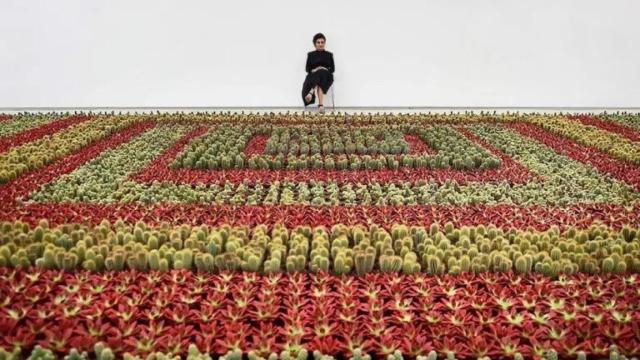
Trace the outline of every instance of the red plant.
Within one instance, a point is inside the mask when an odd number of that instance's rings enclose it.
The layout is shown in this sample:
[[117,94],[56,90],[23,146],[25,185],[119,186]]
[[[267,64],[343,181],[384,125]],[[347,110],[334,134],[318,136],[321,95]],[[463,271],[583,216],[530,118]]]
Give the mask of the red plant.
[[[537,275],[517,277],[513,274],[468,274],[438,277],[371,274],[361,278],[332,276],[325,274],[286,274],[273,284],[267,275],[248,275],[240,273],[221,276],[181,271],[133,276],[128,271],[110,274],[111,290],[95,293],[90,303],[82,303],[80,313],[105,303],[110,307],[99,317],[65,315],[65,309],[92,293],[88,286],[70,292],[68,286],[83,281],[100,284],[102,275],[83,272],[63,273],[56,271],[41,271],[35,280],[25,281],[30,272],[0,269],[0,297],[13,299],[0,314],[0,322],[5,323],[8,318],[21,318],[15,327],[0,329],[0,346],[10,348],[18,344],[26,351],[38,344],[50,348],[61,354],[73,347],[86,352],[98,341],[106,342],[118,355],[126,351],[138,354],[160,351],[184,355],[189,344],[194,344],[202,351],[220,355],[235,349],[245,351],[254,350],[263,355],[298,346],[332,355],[350,355],[357,349],[379,355],[388,355],[397,350],[409,356],[425,355],[434,350],[440,354],[452,351],[459,358],[483,357],[512,358],[517,351],[527,357],[539,357],[552,347],[563,357],[575,357],[579,351],[602,356],[614,342],[626,356],[637,355],[640,348],[639,327],[640,317],[634,306],[637,299],[638,281],[624,276],[599,276],[576,275],[557,281]],[[499,302],[487,301],[485,310],[477,310],[469,304],[499,296],[515,296],[525,294],[539,304],[551,303],[557,309],[576,309],[576,321],[566,320],[560,312],[541,307],[524,309],[515,301],[508,312]],[[242,309],[264,307],[257,299],[263,290],[274,291],[283,297],[278,317],[258,320]],[[397,305],[398,297],[393,284],[414,284],[416,280],[433,293],[433,297],[411,299],[416,306]],[[600,322],[584,321],[589,315],[611,305],[613,299],[618,303],[628,304],[631,318],[627,323],[608,315]],[[201,294],[224,295],[219,300],[219,312],[213,319],[197,316],[202,311],[216,311],[208,301],[182,302],[200,280],[203,285]],[[589,294],[583,306],[572,294],[593,285],[595,278],[609,294],[605,296]],[[150,285],[150,277],[155,277],[152,296],[144,296],[134,301],[135,308],[124,303]],[[44,295],[36,308],[28,306],[35,290],[40,289]],[[411,314],[411,322],[397,324],[394,319],[399,311]],[[145,314],[157,304],[162,304],[160,315],[151,321]],[[556,314],[545,324],[536,322],[536,312]],[[358,294],[350,298],[355,307],[338,306],[341,296]],[[339,315],[343,312],[356,312],[356,321],[343,321]],[[251,299],[247,305],[235,298],[246,290]],[[41,309],[51,309],[51,314],[43,319],[36,316]],[[38,319],[32,326],[25,323],[26,319]],[[181,321],[175,322],[176,314],[184,314]],[[515,324],[512,320],[517,314],[522,318]],[[118,295],[117,288],[130,295]],[[488,316],[493,318],[491,323],[483,322]],[[508,295],[502,289],[513,289]]]
[[264,154],[265,150],[269,137],[268,135],[254,135],[249,141],[246,145],[244,150],[244,154],[247,159],[251,156]]
[[435,154],[436,152],[427,145],[419,136],[412,134],[405,134],[404,137],[405,141],[409,144],[409,148],[410,150],[409,154]]
[[106,219],[112,222],[122,219],[127,222],[143,221],[150,225],[155,225],[165,221],[216,226],[224,224],[254,226],[260,224],[270,226],[281,224],[291,227],[302,225],[330,227],[337,223],[349,225],[374,223],[384,227],[391,227],[395,222],[410,225],[421,225],[435,223],[442,225],[451,221],[456,227],[492,224],[504,228],[547,230],[553,224],[563,229],[570,226],[585,228],[598,222],[619,230],[623,225],[640,226],[640,204],[628,206],[613,204],[582,204],[563,207],[497,205],[439,206],[435,205],[417,206],[361,206],[357,207],[333,206],[318,207],[303,205],[258,205],[254,206],[158,204],[150,206],[131,204],[86,204],[78,203],[60,204],[38,203],[0,207],[0,219],[11,221],[18,219],[35,227],[40,219],[47,218],[52,226],[67,223],[87,223],[95,225]]

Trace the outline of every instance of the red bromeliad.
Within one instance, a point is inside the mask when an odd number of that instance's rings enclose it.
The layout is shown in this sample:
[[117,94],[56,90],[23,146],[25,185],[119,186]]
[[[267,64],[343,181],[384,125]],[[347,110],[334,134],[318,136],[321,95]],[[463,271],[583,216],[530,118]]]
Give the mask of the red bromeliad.
[[[640,316],[636,304],[638,280],[620,276],[611,276],[597,286],[613,294],[606,298],[596,293],[579,293],[577,298],[572,295],[575,290],[593,286],[593,277],[581,275],[554,280],[534,275],[519,277],[515,286],[511,274],[471,275],[437,278],[421,275],[413,276],[370,274],[363,277],[340,277],[323,274],[259,275],[250,274],[202,275],[179,271],[130,277],[126,271],[109,275],[112,289],[93,294],[88,286],[70,289],[80,276],[93,284],[102,283],[101,274],[42,272],[26,283],[28,272],[1,269],[0,295],[12,297],[12,303],[2,305],[0,320],[2,324],[2,347],[19,345],[27,349],[39,344],[60,353],[68,352],[72,346],[83,350],[102,340],[116,351],[143,354],[159,350],[167,353],[184,354],[191,343],[202,351],[223,354],[231,350],[252,351],[263,355],[301,347],[327,354],[349,354],[358,350],[383,356],[399,352],[409,355],[425,355],[434,350],[439,353],[453,352],[459,358],[490,356],[494,358],[512,357],[516,353],[534,357],[551,348],[564,356],[575,356],[580,351],[597,354],[608,351],[604,344],[616,344],[622,353],[637,354]],[[507,302],[505,289],[516,294],[525,294],[539,305],[527,309],[516,301]],[[197,276],[206,279],[196,302],[185,298]],[[150,278],[157,284],[153,296],[135,297]],[[74,301],[80,313],[102,312],[102,316],[70,316],[64,312]],[[614,300],[617,305],[599,322],[590,321],[589,317],[611,306]],[[27,305],[36,292],[41,296],[36,309]],[[261,295],[263,290],[271,293],[275,302],[271,304]],[[414,296],[421,288],[428,289],[431,296]],[[37,314],[48,307],[51,315],[41,319]],[[153,317],[149,316],[158,302],[163,306]],[[218,299],[206,301],[199,297],[207,293]],[[230,289],[221,293],[218,289],[224,284]],[[125,304],[127,299],[134,299],[134,307]],[[91,302],[79,301],[87,296],[91,296]],[[537,286],[545,287],[545,292],[537,292]],[[44,292],[44,284],[49,284],[51,290]],[[486,305],[471,306],[479,300]],[[236,297],[246,292],[250,298]],[[119,292],[131,294],[126,297],[118,296]]]

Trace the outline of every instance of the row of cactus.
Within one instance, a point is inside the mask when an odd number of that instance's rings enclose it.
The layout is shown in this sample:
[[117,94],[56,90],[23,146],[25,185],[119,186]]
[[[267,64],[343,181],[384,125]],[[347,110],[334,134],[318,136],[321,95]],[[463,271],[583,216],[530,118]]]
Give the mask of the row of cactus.
[[[53,121],[57,121],[69,117],[70,113],[59,113],[55,112],[47,113],[29,113],[26,112],[14,114],[10,117],[4,114],[0,114],[0,123],[3,123],[0,127],[0,138],[6,138],[19,133],[44,125]],[[8,119],[3,121],[3,118]]]
[[11,151],[0,153],[0,183],[6,182],[17,177],[27,171],[39,168],[57,159],[61,158],[90,144],[101,138],[122,130],[140,121],[139,117],[116,116],[118,117],[98,117],[89,121],[83,122],[62,131],[40,138],[19,146],[11,148]]
[[[30,199],[36,202],[53,202],[58,203],[81,202],[103,202],[108,201],[145,204],[166,202],[179,203],[195,203],[241,205],[336,205],[347,206],[364,205],[458,205],[465,206],[481,204],[491,205],[508,203],[516,205],[523,205],[528,203],[541,204],[553,204],[564,196],[558,183],[549,188],[557,189],[541,198],[540,193],[537,189],[527,189],[528,186],[511,186],[504,184],[459,184],[466,181],[462,172],[459,177],[439,183],[433,180],[386,182],[384,180],[360,183],[329,181],[262,181],[258,179],[249,179],[245,182],[230,182],[207,184],[198,184],[192,187],[166,183],[138,184],[116,180],[92,180],[79,187],[73,181],[84,181],[77,172],[62,179],[44,186],[37,192],[31,194]],[[637,193],[630,193],[618,186],[621,190],[606,191],[602,194],[583,194],[581,200],[595,199],[603,196],[616,202],[623,198],[633,202],[640,197]],[[353,172],[347,176],[359,176]]]
[[112,225],[107,220],[93,228],[76,224],[67,224],[51,229],[45,220],[33,228],[21,222],[3,223],[0,229],[0,266],[23,268],[35,265],[40,268],[71,270],[81,267],[93,271],[134,269],[138,271],[180,269],[189,269],[206,272],[231,271],[272,272],[331,271],[336,274],[362,274],[375,271],[411,274],[421,272],[433,275],[489,272],[541,273],[550,277],[580,273],[640,273],[640,237],[637,229],[627,226],[616,232],[601,225],[581,230],[572,228],[562,232],[555,227],[543,232],[499,229],[493,226],[483,226],[455,228],[450,222],[441,227],[436,224],[426,227],[395,225],[390,228],[336,225],[331,228],[300,226],[290,230],[279,224],[270,229],[263,225],[251,229],[246,226],[171,226],[166,223],[152,229],[141,222],[129,226],[120,221]]
[[249,127],[237,126],[222,126],[210,130],[207,134],[192,141],[189,145],[176,159],[171,166],[175,167],[196,168],[223,169],[230,169],[238,167],[243,168],[246,161],[244,157],[243,151],[247,143],[251,137],[257,130]]
[[[313,129],[257,127],[237,125],[234,126],[222,126],[212,130],[208,134],[193,141],[173,162],[172,167],[211,169],[280,169],[373,170],[387,168],[396,170],[400,167],[469,169],[476,168],[497,168],[502,163],[499,159],[457,132],[454,128],[445,126],[422,128],[407,127],[375,128],[368,130],[343,130],[347,135],[352,132],[361,137],[353,142],[348,141],[344,144],[329,137],[312,135],[300,136]],[[404,131],[417,134],[436,154],[409,154],[409,146],[402,136]],[[252,136],[271,134],[266,146],[264,154],[245,154],[244,150]],[[378,134],[386,139],[382,142],[374,142]],[[303,138],[311,143],[304,142],[300,143]]]
[[[384,124],[392,126],[399,124],[409,124],[415,126],[423,126],[431,124],[456,123],[504,122],[525,121],[534,117],[544,119],[561,118],[570,114],[561,112],[547,113],[532,113],[510,112],[498,113],[494,111],[483,111],[477,112],[469,110],[444,113],[420,113],[364,112],[353,112],[347,113],[338,111],[320,116],[315,113],[292,111],[266,112],[197,111],[183,112],[123,111],[101,111],[54,113],[32,113],[24,112],[12,115],[14,119],[18,118],[50,116],[57,117],[84,114],[92,116],[137,116],[162,122],[226,124],[245,124],[255,126],[261,126],[265,124],[288,125],[312,124],[320,126],[335,125],[373,125]],[[583,115],[596,116],[606,121],[619,122],[632,126],[640,128],[640,114],[624,112],[599,113],[601,114],[588,113]]]
[[336,128],[327,126],[313,127],[281,127],[273,129],[265,148],[265,153],[271,155],[285,155],[289,156],[312,155],[351,155],[356,154],[365,155],[388,154],[405,154],[409,152],[409,145],[403,138],[404,133],[396,126],[384,126],[357,128]]
[[608,114],[606,112],[598,116],[599,119],[622,125],[633,129],[640,130],[640,114],[634,113],[625,113],[627,112],[620,113],[620,112]]
[[587,126],[577,121],[571,121],[560,117],[552,118],[537,116],[532,116],[526,120],[539,126],[550,132],[562,135],[579,143],[588,146],[594,147],[608,153],[614,157],[637,165],[640,164],[640,144],[621,135],[592,126]]
[[[295,350],[284,350],[280,354],[272,353],[265,358],[254,351],[250,351],[245,354],[240,350],[233,350],[222,356],[213,356],[209,354],[200,352],[196,346],[192,344],[188,346],[188,351],[184,357],[178,354],[153,352],[143,356],[127,353],[122,354],[121,358],[125,360],[179,360],[183,359],[190,360],[211,360],[216,358],[220,360],[311,360],[335,360],[336,357],[316,351],[311,352],[303,348]],[[72,349],[67,355],[59,356],[50,350],[37,345],[25,359],[30,360],[55,360],[61,358],[65,360],[87,360],[91,359],[102,360],[113,360],[117,358],[113,350],[101,343],[95,343],[93,354]],[[440,359],[453,360],[457,359],[454,353],[449,351],[439,356],[437,352],[432,350],[428,355],[419,355],[414,358],[418,360],[436,360]],[[19,360],[25,358],[18,346],[10,352],[0,347],[0,360]],[[629,358],[619,353],[616,346],[612,345],[609,350],[609,356],[602,359],[617,360],[637,360],[636,356]],[[355,349],[350,357],[343,357],[349,360],[371,360],[372,356],[363,352],[359,349]],[[558,352],[551,349],[544,351],[543,359],[548,360],[558,360]],[[399,350],[386,356],[386,360],[403,360],[410,357],[405,357]],[[575,357],[576,360],[587,360],[587,354],[583,351],[578,351]],[[519,353],[514,353],[513,360],[525,360],[524,356]],[[477,358],[479,360],[492,360],[487,356]],[[588,357],[594,359],[596,357]]]

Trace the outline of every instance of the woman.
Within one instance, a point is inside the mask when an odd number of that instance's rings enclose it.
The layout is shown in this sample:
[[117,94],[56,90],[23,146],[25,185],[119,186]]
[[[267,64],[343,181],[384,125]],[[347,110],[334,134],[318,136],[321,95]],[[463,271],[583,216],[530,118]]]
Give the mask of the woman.
[[333,54],[325,49],[326,38],[321,32],[313,36],[313,42],[316,49],[315,51],[308,52],[305,69],[307,73],[303,86],[302,93],[303,100],[305,107],[310,104],[315,102],[315,96],[318,95],[318,108],[321,113],[324,113],[323,98],[333,83],[333,75],[335,68]]

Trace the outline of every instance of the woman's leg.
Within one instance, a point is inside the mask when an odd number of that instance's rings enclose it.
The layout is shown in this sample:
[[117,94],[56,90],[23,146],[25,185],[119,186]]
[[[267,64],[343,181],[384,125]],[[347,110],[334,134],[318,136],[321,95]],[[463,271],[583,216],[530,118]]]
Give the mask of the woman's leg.
[[318,97],[318,103],[319,105],[323,105],[323,100],[324,94],[322,88],[319,86],[317,86],[316,89],[316,93]]

